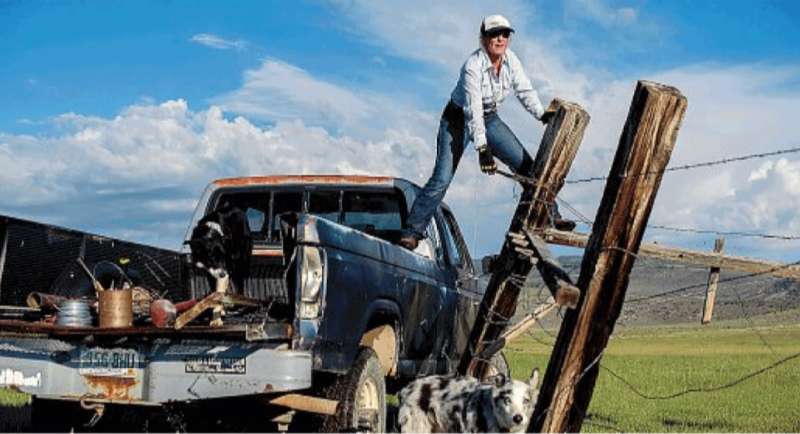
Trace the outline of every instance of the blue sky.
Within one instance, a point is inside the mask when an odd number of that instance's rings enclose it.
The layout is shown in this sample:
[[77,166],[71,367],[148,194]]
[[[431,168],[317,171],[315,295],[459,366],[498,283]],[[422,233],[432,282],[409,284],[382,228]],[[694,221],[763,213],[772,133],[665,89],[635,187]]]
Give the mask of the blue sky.
[[[556,96],[578,101],[594,116],[572,173],[575,178],[607,173],[636,79],[646,78],[678,86],[688,97],[690,106],[672,162],[678,164],[799,146],[800,128],[791,114],[800,110],[800,3],[792,1],[622,1],[600,0],[465,2],[423,2],[316,1],[312,2],[80,1],[0,2],[0,195],[0,212],[175,248],[179,244],[197,195],[209,179],[224,176],[294,172],[383,173],[423,182],[431,169],[437,116],[455,82],[461,62],[476,45],[480,17],[497,12],[508,15],[518,30],[511,43],[546,102]],[[663,225],[800,235],[800,158],[789,155],[665,179],[651,222]],[[503,229],[515,203],[512,184],[479,174],[473,153],[467,155],[447,199],[458,213],[472,248],[478,256],[498,249]],[[741,254],[790,260],[797,242],[770,243],[729,239],[726,248]],[[534,153],[542,130],[509,98],[503,116]],[[593,217],[603,185],[565,188],[562,197],[589,217]],[[648,231],[648,239],[708,250],[714,238]],[[89,215],[86,210],[99,205],[115,210],[108,216]]]

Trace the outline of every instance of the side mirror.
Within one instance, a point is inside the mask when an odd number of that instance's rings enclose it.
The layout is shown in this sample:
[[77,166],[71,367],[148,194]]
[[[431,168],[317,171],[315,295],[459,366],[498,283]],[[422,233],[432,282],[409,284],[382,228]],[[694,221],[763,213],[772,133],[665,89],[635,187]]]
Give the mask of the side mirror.
[[481,261],[482,269],[482,273],[485,274],[494,273],[495,269],[499,255],[488,255],[483,257]]

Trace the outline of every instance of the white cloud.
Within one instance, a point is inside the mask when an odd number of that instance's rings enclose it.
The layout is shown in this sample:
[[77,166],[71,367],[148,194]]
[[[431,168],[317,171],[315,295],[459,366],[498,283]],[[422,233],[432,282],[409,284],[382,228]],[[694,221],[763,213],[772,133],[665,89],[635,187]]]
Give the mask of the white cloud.
[[190,39],[191,42],[206,46],[211,48],[223,50],[231,50],[231,49],[239,51],[246,49],[249,45],[247,41],[239,39],[234,40],[226,39],[216,35],[207,33],[194,34]]
[[565,8],[568,15],[577,17],[596,22],[606,28],[629,25],[633,23],[637,20],[638,14],[637,10],[631,7],[626,7],[616,8],[609,6],[605,0],[568,0],[565,4]]
[[352,89],[314,76],[297,66],[275,59],[266,59],[258,68],[245,71],[241,87],[229,93],[213,98],[212,102],[226,111],[244,115],[251,119],[274,122],[300,119],[307,125],[320,126],[337,135],[344,134],[363,139],[378,139],[384,136],[387,130],[404,131],[423,137],[433,137],[437,119],[435,114],[423,112],[399,98]]
[[332,136],[323,128],[306,126],[301,120],[279,121],[273,127],[259,128],[243,117],[226,118],[219,107],[213,106],[203,111],[191,111],[185,100],[170,100],[158,104],[129,106],[112,118],[64,114],[54,119],[64,133],[46,137],[0,134],[0,194],[6,199],[0,207],[0,213],[29,217],[115,236],[136,235],[139,240],[175,248],[184,232],[173,229],[187,224],[194,202],[207,181],[222,177],[273,174],[353,173],[403,176],[419,182],[423,176],[422,170],[433,158],[430,144],[406,131],[387,129],[379,140],[364,140],[346,136]]

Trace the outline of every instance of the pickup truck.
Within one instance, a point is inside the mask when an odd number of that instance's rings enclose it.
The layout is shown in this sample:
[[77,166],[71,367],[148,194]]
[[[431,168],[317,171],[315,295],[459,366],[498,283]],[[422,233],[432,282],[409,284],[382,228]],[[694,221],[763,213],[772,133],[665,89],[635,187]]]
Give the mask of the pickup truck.
[[[267,403],[262,417],[285,429],[295,415],[317,415],[316,430],[386,430],[386,396],[417,376],[454,372],[462,355],[482,296],[472,261],[454,215],[443,203],[427,228],[427,237],[414,253],[395,244],[419,187],[404,179],[374,176],[306,175],[229,178],[213,181],[202,194],[186,234],[186,241],[201,218],[227,202],[244,210],[254,243],[249,275],[236,293],[267,306],[240,316],[231,310],[222,326],[210,326],[202,317],[182,328],[158,328],[146,322],[116,329],[85,325],[71,327],[34,318],[37,310],[23,307],[32,290],[73,298],[93,298],[91,284],[74,264],[77,257],[89,264],[124,258],[128,268],[137,270],[145,284],[172,301],[200,299],[214,292],[204,271],[193,266],[188,248],[172,251],[1,216],[0,222],[0,386],[11,387],[33,395],[33,422],[48,422],[47,428],[64,429],[51,409],[55,404],[87,409],[82,420],[100,418],[106,406],[165,408],[185,403],[247,398]],[[503,358],[494,359],[497,370],[508,370]],[[57,414],[82,414],[74,410]]]

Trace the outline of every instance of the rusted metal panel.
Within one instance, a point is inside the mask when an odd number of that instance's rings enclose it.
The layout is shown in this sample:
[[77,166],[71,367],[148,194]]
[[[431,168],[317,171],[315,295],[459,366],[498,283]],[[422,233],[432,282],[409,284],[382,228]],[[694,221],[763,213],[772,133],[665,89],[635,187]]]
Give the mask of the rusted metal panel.
[[277,185],[300,184],[304,185],[313,184],[328,184],[341,185],[345,184],[372,185],[392,185],[395,178],[383,176],[351,175],[274,175],[270,176],[259,176],[227,178],[215,180],[213,184],[219,187],[244,186],[255,185]]
[[96,375],[82,375],[90,391],[89,394],[94,397],[112,400],[132,401],[137,398],[132,394],[133,390],[140,382],[134,377],[94,376]]
[[281,249],[264,249],[255,247],[252,251],[253,256],[276,257],[282,257],[283,253]]
[[[247,329],[247,324],[225,325],[221,327],[197,326],[187,326],[179,330],[168,328],[160,328],[152,326],[141,326],[117,328],[79,327],[65,327],[47,323],[16,320],[0,320],[1,335],[7,333],[35,333],[63,337],[78,337],[91,335],[98,336],[125,336],[130,335],[167,336],[197,335],[222,336],[229,335],[233,337],[240,336],[245,336]],[[291,337],[291,325],[286,323],[267,323],[263,326],[267,337],[271,340],[285,340]]]

